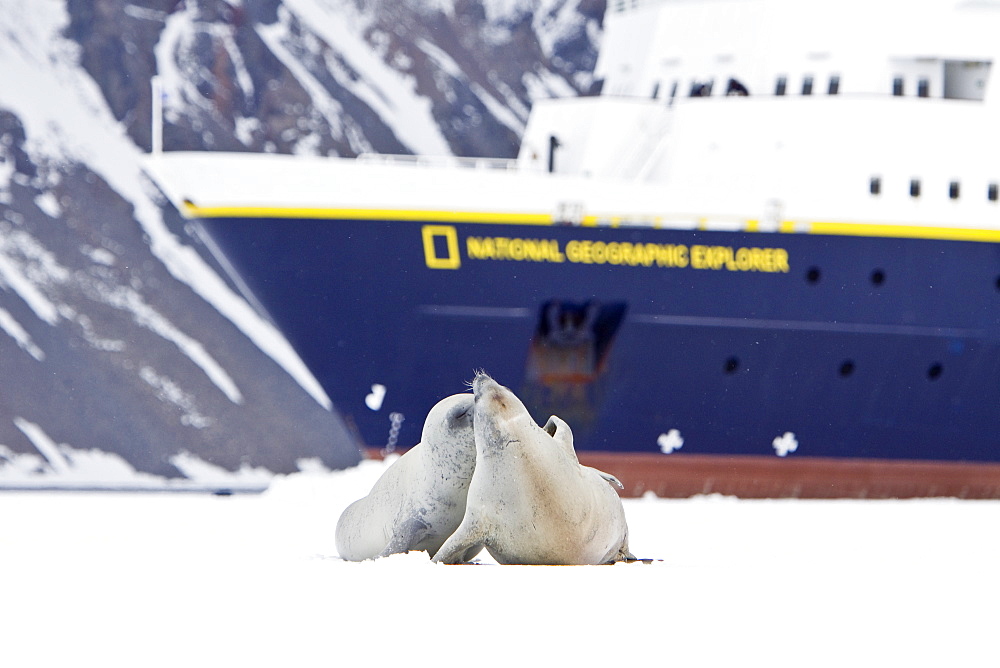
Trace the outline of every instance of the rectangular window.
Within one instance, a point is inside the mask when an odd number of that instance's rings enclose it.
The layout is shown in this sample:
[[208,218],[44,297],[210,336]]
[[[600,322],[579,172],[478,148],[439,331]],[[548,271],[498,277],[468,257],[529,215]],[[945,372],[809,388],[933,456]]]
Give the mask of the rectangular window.
[[910,191],[910,196],[915,198],[920,196],[921,187],[921,183],[919,179],[911,179],[909,193]]
[[1000,195],[1000,187],[996,182],[988,184],[988,199],[993,202],[998,201],[998,195]]
[[875,195],[879,195],[881,191],[881,178],[878,176],[872,176],[870,179],[869,188],[870,194]]
[[835,95],[839,93],[840,81],[840,75],[831,75],[829,80],[828,89],[828,95]]
[[893,78],[893,83],[892,94],[895,96],[900,96],[904,95],[904,81],[901,76],[897,76]]
[[959,198],[960,190],[960,186],[958,181],[951,181],[949,185],[949,199],[955,200]]
[[929,80],[925,77],[921,77],[918,81],[918,96],[923,98],[929,97]]
[[787,83],[787,79],[784,75],[777,78],[775,90],[775,95],[782,96],[786,94]]
[[803,78],[802,89],[802,95],[811,95],[813,87],[813,77],[810,75],[808,75]]

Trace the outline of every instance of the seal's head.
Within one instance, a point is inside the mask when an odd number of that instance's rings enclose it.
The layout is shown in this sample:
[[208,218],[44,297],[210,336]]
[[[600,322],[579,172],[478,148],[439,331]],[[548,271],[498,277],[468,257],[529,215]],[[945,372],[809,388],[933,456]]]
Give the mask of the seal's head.
[[478,372],[472,384],[475,400],[475,428],[477,447],[487,452],[506,448],[515,444],[521,444],[536,437],[535,432],[544,431],[534,421],[527,409],[515,394],[483,372]]
[[443,447],[453,448],[457,445],[472,444],[474,440],[473,424],[474,414],[474,396],[469,393],[453,395],[439,401],[428,413],[423,426],[421,442],[435,449]]

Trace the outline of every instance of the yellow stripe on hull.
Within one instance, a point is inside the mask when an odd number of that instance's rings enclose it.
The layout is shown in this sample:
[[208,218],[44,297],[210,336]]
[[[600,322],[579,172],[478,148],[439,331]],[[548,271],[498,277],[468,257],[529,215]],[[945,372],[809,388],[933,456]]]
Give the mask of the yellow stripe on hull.
[[[547,226],[558,223],[551,214],[442,210],[335,208],[228,206],[198,206],[190,202],[184,202],[181,213],[190,218],[261,218],[284,219],[371,220],[390,220],[424,222],[508,224]],[[777,232],[789,234],[804,233],[820,235],[899,238],[985,242],[1000,243],[1000,229],[959,228],[932,226],[826,222],[804,222],[785,220],[779,223]],[[587,215],[577,222],[580,226],[591,227],[610,222],[614,228],[621,224],[621,219]],[[742,227],[745,232],[763,233],[759,220],[747,219]],[[663,218],[657,217],[651,227],[666,229]],[[709,229],[705,218],[699,220],[698,230]]]

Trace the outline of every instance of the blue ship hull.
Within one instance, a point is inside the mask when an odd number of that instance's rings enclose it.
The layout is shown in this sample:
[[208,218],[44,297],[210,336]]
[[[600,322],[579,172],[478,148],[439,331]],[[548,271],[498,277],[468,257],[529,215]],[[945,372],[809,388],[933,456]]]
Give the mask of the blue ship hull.
[[539,423],[555,412],[572,424],[578,452],[646,453],[668,458],[689,455],[996,463],[1000,456],[1000,245],[991,242],[830,234],[731,232],[642,228],[377,220],[203,218],[200,222],[305,361],[343,415],[371,448],[409,447],[419,441],[423,416],[439,398],[462,391],[480,367],[517,392]]

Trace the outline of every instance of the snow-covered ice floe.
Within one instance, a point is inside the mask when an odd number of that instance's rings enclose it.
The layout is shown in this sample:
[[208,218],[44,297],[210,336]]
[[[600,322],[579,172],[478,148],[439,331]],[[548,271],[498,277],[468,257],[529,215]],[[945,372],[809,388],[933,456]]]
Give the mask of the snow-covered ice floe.
[[367,492],[388,463],[367,461],[352,470],[332,473],[315,466],[302,473],[275,477],[266,493],[240,496],[13,492],[0,494],[0,625],[4,666],[100,665],[104,666],[253,665],[469,665],[884,666],[988,665],[997,658],[995,603],[1000,595],[1000,502],[951,500],[863,501],[748,500],[711,496],[682,500],[624,499],[634,553],[654,562],[586,567],[497,566],[484,553],[478,566],[435,566],[422,552],[357,563],[340,561],[334,547],[334,526],[342,509]]

